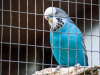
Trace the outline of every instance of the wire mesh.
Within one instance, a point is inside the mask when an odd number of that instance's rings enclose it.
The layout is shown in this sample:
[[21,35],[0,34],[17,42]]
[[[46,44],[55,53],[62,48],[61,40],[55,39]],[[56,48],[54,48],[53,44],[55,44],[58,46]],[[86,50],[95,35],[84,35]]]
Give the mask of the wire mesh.
[[[18,28],[18,75],[19,75],[19,67],[20,55],[19,56],[20,52],[20,44],[19,46],[20,42],[20,29],[19,30]],[[19,6],[18,10],[19,8],[19,19],[18,17],[19,21],[19,24],[18,22],[19,26],[19,29],[20,28],[20,0],[17,2],[19,2],[18,6]]]
[[[77,49],[77,42],[75,42],[76,44],[76,49],[70,49],[69,47],[69,41],[68,42],[68,48],[61,48],[61,43],[60,43],[59,44],[59,48],[53,47],[53,43],[52,46],[52,47],[49,45],[45,45],[45,40],[48,38],[45,36],[49,36],[45,33],[49,33],[51,32],[48,27],[49,27],[49,24],[45,21],[44,16],[45,9],[50,6],[54,7],[57,6],[62,9],[67,9],[67,13],[69,16],[69,18],[73,19],[75,23],[76,26],[78,27],[78,25],[81,29],[83,28],[83,31],[84,43],[86,43],[85,39],[86,40],[88,36],[91,37],[91,45],[89,49],[85,49],[88,50],[86,51],[91,53],[91,57],[89,61],[91,64],[90,66],[93,66],[93,52],[99,53],[99,59],[100,59],[100,4],[100,0],[97,1],[91,0],[90,3],[86,3],[86,0],[81,0],[83,1],[78,2],[78,0],[72,1],[74,0],[66,0],[68,1],[63,0],[59,1],[60,0],[42,0],[41,5],[42,3],[42,7],[40,9],[42,9],[42,13],[38,13],[39,11],[38,6],[39,8],[39,2],[38,0],[34,0],[34,7],[31,7],[32,8],[34,8],[34,12],[30,12],[30,8],[29,9],[31,1],[32,0],[26,0],[26,4],[25,5],[27,10],[26,11],[22,11],[21,5],[23,3],[19,0],[18,1],[18,10],[13,10],[13,4],[12,0],[8,0],[10,1],[6,4],[9,4],[10,9],[5,9],[5,4],[4,0],[2,0],[0,11],[1,17],[0,28],[2,29],[0,30],[1,36],[0,34],[1,38],[0,45],[1,43],[0,57],[0,75],[7,75],[3,72],[5,72],[10,75],[14,75],[12,71],[12,65],[13,63],[17,63],[17,67],[15,68],[16,70],[15,74],[20,75],[29,75],[37,71],[48,67],[45,66],[54,67],[55,67],[59,65],[54,59],[52,51],[48,51],[46,54],[46,50],[51,49],[59,49],[59,62],[61,62],[60,59],[61,54],[60,53],[60,49],[68,49],[68,54],[70,50],[76,50],[76,65],[77,63],[77,51],[80,50],[81,52],[81,49]],[[95,37],[99,38],[99,50],[94,50],[93,45],[93,37]],[[97,22],[98,22],[99,30],[99,35],[93,34],[93,29],[94,21]],[[13,36],[12,38],[13,33],[13,29],[18,29],[18,34],[16,34],[18,38],[18,42],[13,42]],[[13,23],[13,13],[17,13],[18,14],[17,19],[18,17],[18,26],[14,26]],[[20,22],[22,21],[21,14],[25,14],[26,16],[26,27],[21,27],[22,23]],[[97,18],[93,18],[94,13],[93,12],[94,8],[93,8],[94,6],[98,7],[98,14],[99,16]],[[9,13],[10,18],[9,19],[10,25],[9,23],[5,23],[5,19],[4,17],[5,12]],[[78,4],[84,6],[81,8],[83,8],[82,12],[80,11],[82,13],[83,17],[78,17],[79,12],[78,5]],[[4,57],[5,55],[4,51],[4,47],[7,47],[9,51],[8,56],[9,59],[5,59]],[[91,15],[90,18],[87,18],[86,16],[87,6],[89,6],[91,7],[90,10]],[[6,40],[8,36],[10,38],[9,41],[7,41],[3,38],[5,38],[4,33],[6,32],[5,27],[8,28],[9,28],[9,34],[5,34],[7,35]],[[88,31],[86,31],[87,20],[88,21],[92,22],[89,24],[92,25],[88,28],[90,28],[90,33],[92,34],[87,34]],[[34,24],[32,27],[29,26],[31,22],[29,21],[33,18],[29,19],[30,16],[28,15],[34,15]],[[21,43],[22,42],[21,36],[22,38],[21,30],[25,30],[26,35],[23,34],[24,37],[26,37],[25,42]],[[74,17],[71,13],[70,10],[70,6],[71,4],[75,4],[74,11]],[[12,60],[12,57],[14,54],[12,50],[13,50],[16,49],[17,51],[17,55],[15,58],[18,60]],[[4,65],[5,65],[4,61],[5,62],[8,63],[8,68],[6,71],[3,66]],[[83,20],[83,27],[80,26],[79,25],[78,20]],[[29,65],[30,64],[34,65],[32,69],[34,70],[30,73],[29,69],[31,69]],[[33,39],[29,37],[30,32],[31,31],[35,32],[34,33],[34,35],[32,33],[30,36],[34,36],[35,37]],[[77,35],[81,35],[79,34],[71,33],[67,32],[66,34],[75,34],[76,36],[75,40],[76,39],[77,41]],[[25,64],[24,71],[21,70],[21,65],[24,64]],[[32,50],[34,50],[34,53],[32,54],[28,52],[32,49],[30,48],[33,47]],[[29,55],[33,55],[35,56],[30,58],[34,61],[28,61],[30,60]],[[61,39],[61,33],[66,33],[64,32],[60,32],[59,37],[60,37],[59,41],[59,43]],[[25,55],[26,56],[21,58],[21,56],[25,56],[23,55],[21,55],[21,52],[25,53]],[[46,55],[48,53],[49,53],[51,57],[48,58]],[[39,20],[41,20],[41,19],[38,19],[38,15],[39,17],[41,16],[42,18],[42,22]],[[46,44],[48,44],[50,39],[48,39]],[[40,38],[42,40],[40,44],[39,42]],[[63,3],[67,3],[67,5],[63,5]],[[21,59],[25,58],[25,61],[21,60]],[[40,22],[41,26],[37,24]],[[69,60],[69,54],[68,55],[68,62]],[[99,60],[98,59],[99,64],[98,65],[100,64],[100,60]],[[55,5],[56,2],[58,2],[59,3]],[[21,48],[23,45],[25,48]],[[85,58],[84,60],[84,66],[85,64]],[[40,29],[37,28],[40,26]],[[68,64],[67,66],[69,66],[69,61]],[[85,75],[85,71],[84,70],[84,75]],[[69,28],[68,26],[68,30],[69,32]],[[69,39],[69,37],[68,35],[68,41]],[[42,51],[38,51],[38,49],[40,50]],[[48,5],[46,4],[47,2],[48,4]],[[46,62],[49,61],[49,63]],[[50,2],[51,4],[48,3]],[[76,31],[77,33],[77,28]],[[32,40],[34,39],[35,41]],[[52,40],[54,41],[53,38]],[[47,59],[49,60],[44,60]],[[52,73],[52,68],[51,71]],[[23,49],[23,51],[21,50]],[[56,62],[56,64],[54,63]],[[60,73],[58,74],[60,75]],[[15,47],[16,46],[18,47]],[[39,61],[41,62],[38,62]],[[37,66],[38,65],[40,66]]]
[[[3,10],[2,13],[2,22],[1,35],[1,42],[2,42],[3,36]],[[2,74],[2,61],[0,63],[0,75]],[[1,53],[0,51],[1,55],[1,58],[0,59],[2,60],[2,43],[1,44]],[[3,9],[3,0],[2,1],[2,11]]]

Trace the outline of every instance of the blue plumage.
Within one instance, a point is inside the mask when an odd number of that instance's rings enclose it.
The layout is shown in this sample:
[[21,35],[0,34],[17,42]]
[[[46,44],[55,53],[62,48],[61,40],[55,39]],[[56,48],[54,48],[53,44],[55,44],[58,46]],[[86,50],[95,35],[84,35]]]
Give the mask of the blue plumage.
[[[53,53],[55,58],[60,65],[73,66],[78,63],[82,66],[85,66],[83,65],[87,66],[86,59],[84,59],[84,55],[82,43],[82,35],[80,30],[72,23],[71,23],[69,19],[65,18],[63,18],[64,23],[65,23],[64,27],[63,27],[55,32],[50,32],[50,39],[51,47],[55,47],[53,48],[52,49]],[[69,55],[68,52],[68,38],[69,40]],[[68,54],[69,56],[69,62],[68,59]],[[64,49],[59,49],[62,48]],[[68,25],[69,23],[69,27]],[[63,33],[60,33],[61,32]]]
[[[87,54],[85,47],[84,42],[81,31],[79,29],[76,25],[75,26],[71,19],[70,20],[68,16],[62,9],[54,7],[50,7],[46,9],[45,14],[45,15],[49,15],[44,17],[46,18],[44,19],[48,20],[50,27],[51,32],[50,33],[50,43],[52,48],[52,52],[53,52],[55,58],[60,65],[73,66],[79,63],[82,66],[86,66],[88,65],[88,61]],[[53,9],[53,13],[52,11]],[[52,14],[52,18],[51,16]]]

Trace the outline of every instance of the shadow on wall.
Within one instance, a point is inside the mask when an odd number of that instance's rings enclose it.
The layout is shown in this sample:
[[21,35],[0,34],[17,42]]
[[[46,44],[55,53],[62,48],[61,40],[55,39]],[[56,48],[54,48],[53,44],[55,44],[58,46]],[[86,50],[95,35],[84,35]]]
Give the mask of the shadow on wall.
[[[11,48],[11,65],[10,71],[11,75],[16,75],[18,72],[18,56],[20,57],[19,60],[19,75],[25,75],[26,73],[26,54],[28,54],[28,62],[34,62],[35,58],[35,55],[36,55],[36,70],[40,70],[43,67],[41,63],[42,63],[43,55],[43,47],[39,47],[43,45],[43,32],[38,30],[43,30],[43,19],[44,19],[43,15],[38,15],[39,14],[43,14],[43,1],[41,0],[36,0],[36,12],[37,14],[35,19],[35,15],[30,13],[35,13],[35,0],[28,0],[28,18],[27,17],[27,0],[21,0],[20,3],[20,16],[19,13],[19,2],[16,0],[12,0],[11,3],[11,8],[12,12],[11,13],[13,15],[10,15],[10,4],[10,0],[3,0],[3,19],[2,16],[2,10],[1,12],[2,6],[2,0],[0,0],[0,32],[2,35],[2,27],[1,25],[3,24],[3,36],[0,35],[0,39],[3,38],[2,41],[2,60],[7,60],[7,62],[3,61],[2,64],[2,75],[8,75],[9,71],[9,56],[10,56],[9,52],[10,48]],[[44,63],[46,64],[50,64],[51,62],[51,49],[49,48],[44,48]],[[81,4],[77,3],[77,17],[82,18],[84,17],[83,14],[84,16],[83,8],[83,4]],[[71,17],[75,17],[75,9],[76,11],[75,3],[69,3],[69,16]],[[44,32],[44,46],[49,46],[50,48],[49,36],[49,32]],[[35,68],[34,63],[27,63],[28,65],[27,70],[28,68],[28,75],[31,75],[33,72],[34,74]],[[91,14],[87,14],[91,12],[91,9],[91,5],[85,5],[85,16],[87,18],[91,19]],[[82,32],[84,29],[84,20],[82,19],[78,19],[77,21],[77,25],[80,29]],[[66,11],[67,14],[68,12],[68,3],[66,2],[62,2],[61,4],[61,8]],[[52,2],[47,0],[44,0],[44,9],[46,9],[48,7],[52,6]],[[45,30],[49,30],[48,22],[44,20],[44,28]],[[93,8],[92,10],[96,10],[94,11],[93,11],[93,15],[97,14],[95,12],[98,12],[98,6],[93,6]],[[59,3],[58,1],[54,1],[53,4],[54,7],[59,7]],[[93,1],[92,3],[94,4],[98,4],[98,0],[91,0]],[[57,64],[57,63],[53,57],[53,64]],[[86,0],[86,3],[90,3],[92,2],[90,0]],[[44,68],[49,67],[51,66],[49,65],[44,65]],[[35,20],[36,20],[36,34],[35,33]],[[76,0],[79,2],[83,2],[83,0]],[[87,28],[87,25],[89,29],[90,26],[85,24]],[[75,23],[75,19],[72,18],[72,19]],[[74,2],[76,1],[74,0],[69,0]],[[37,46],[36,48],[35,46],[35,41]],[[11,42],[11,47],[10,46],[10,40]],[[98,19],[97,17],[93,19]],[[27,25],[29,29],[27,30]],[[11,41],[10,39],[10,34],[11,36]],[[27,24],[27,19],[28,19],[28,23]],[[28,31],[28,35],[27,36],[27,31]],[[11,22],[11,18],[12,16],[12,20]],[[10,29],[10,25],[12,26]],[[28,40],[28,44],[27,46],[27,42]],[[28,51],[27,53],[27,49],[28,47]],[[20,51],[18,54],[18,50]],[[36,54],[35,54],[35,50],[36,50]],[[36,36],[36,40],[35,37],[35,35]],[[10,33],[11,30],[11,35]],[[20,28],[19,27],[20,24]],[[1,44],[0,46],[1,48]],[[3,20],[3,23],[2,22]],[[19,31],[20,30],[20,33]],[[24,62],[21,62],[22,61]]]

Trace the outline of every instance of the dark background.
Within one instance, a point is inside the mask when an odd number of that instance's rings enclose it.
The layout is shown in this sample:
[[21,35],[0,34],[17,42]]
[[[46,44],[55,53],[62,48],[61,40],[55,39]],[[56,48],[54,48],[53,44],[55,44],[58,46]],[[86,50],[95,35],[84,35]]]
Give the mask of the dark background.
[[[19,51],[20,61],[26,62],[26,56],[27,46],[28,48],[28,62],[34,62],[35,56],[36,55],[36,59],[36,63],[40,63],[40,65],[38,64],[36,65],[36,69],[39,70],[43,69],[42,68],[42,64],[41,64],[43,60],[43,47],[39,47],[39,46],[43,46],[43,31],[39,31],[39,30],[43,30],[43,18],[44,20],[42,13],[43,15],[43,1],[41,0],[36,0],[36,13],[42,15],[36,15],[36,29],[40,29],[38,30],[36,30],[36,35],[35,34],[35,15],[33,14],[28,14],[28,28],[34,29],[32,30],[28,29],[28,46],[27,43],[27,29],[23,29],[23,28],[27,28],[27,5],[27,0],[20,0],[20,12],[26,12],[26,13],[20,13],[20,26],[21,28],[18,28],[19,26],[19,4],[18,0],[11,0],[11,7],[12,21],[11,26],[15,26],[17,28],[12,27],[11,28],[11,61],[18,61],[18,49]],[[2,43],[2,56],[2,60],[8,60],[8,61],[5,62],[5,61],[2,62],[2,75],[7,75],[9,74],[9,59],[10,53],[9,55],[10,47],[10,21],[11,23],[10,14],[10,0],[3,0],[3,25],[7,25],[5,26],[3,26],[3,37],[2,35],[3,41],[1,42],[1,38],[2,20],[2,10],[1,12],[2,6],[2,0],[0,0],[0,50],[1,48],[1,44]],[[76,5],[75,0],[68,0],[73,2],[69,2],[69,17],[76,17],[76,12],[78,18],[84,18],[84,7],[83,1],[85,0],[77,0],[77,2],[83,2],[81,3],[77,3],[77,13],[76,10]],[[44,64],[51,64],[51,49],[49,48],[44,48]],[[90,4],[85,4],[85,18],[91,19],[91,4],[90,6],[91,0],[86,0],[85,3],[89,3]],[[10,68],[11,75],[17,75],[18,73],[18,62],[11,62],[11,70]],[[28,0],[28,13],[35,13],[35,0]],[[26,64],[24,63],[20,63],[19,66],[19,75],[25,75],[26,73]],[[44,46],[46,46],[50,47],[49,36],[49,32],[45,32],[44,33]],[[84,28],[84,20],[82,19],[77,19],[77,25],[82,32],[83,32]],[[28,75],[31,75],[35,70],[34,64],[28,64]],[[68,13],[68,2],[61,2],[61,8]],[[98,10],[99,6],[97,5],[93,5],[92,7],[92,15],[98,14]],[[46,0],[44,0],[44,10],[48,7],[52,6],[52,1]],[[47,21],[45,19],[44,22],[44,30],[48,30],[49,31],[49,26]],[[87,29],[91,27],[90,26],[91,20],[85,20],[86,24],[85,24]],[[59,1],[54,1],[53,4],[54,7],[59,7]],[[92,3],[94,4],[98,4],[98,0],[92,0]],[[20,29],[20,44],[18,44],[19,34],[18,32],[19,30]],[[57,64],[56,60],[53,57],[53,64]],[[50,65],[44,65],[44,68],[46,68],[50,67]],[[93,16],[93,19],[99,19],[99,17],[97,17]],[[36,48],[36,53],[35,55],[35,41],[36,41]],[[71,19],[76,23],[76,19],[74,18]],[[18,12],[13,12],[13,11],[17,11]],[[87,23],[87,22],[89,22],[88,26]],[[35,35],[36,36],[36,40],[35,39]],[[17,47],[20,46],[19,48]],[[95,23],[94,21],[93,23]],[[1,51],[0,53],[1,55]]]

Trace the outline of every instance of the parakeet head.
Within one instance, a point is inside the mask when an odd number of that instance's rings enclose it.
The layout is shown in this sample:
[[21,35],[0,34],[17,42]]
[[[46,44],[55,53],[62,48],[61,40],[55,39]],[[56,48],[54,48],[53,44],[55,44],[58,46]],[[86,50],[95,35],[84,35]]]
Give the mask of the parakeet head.
[[68,14],[67,16],[66,12],[59,8],[55,7],[48,7],[45,11],[44,15],[46,20],[48,20],[50,29],[52,31],[57,31],[55,30],[59,29],[64,26],[64,22],[63,19],[64,17],[68,17]]

